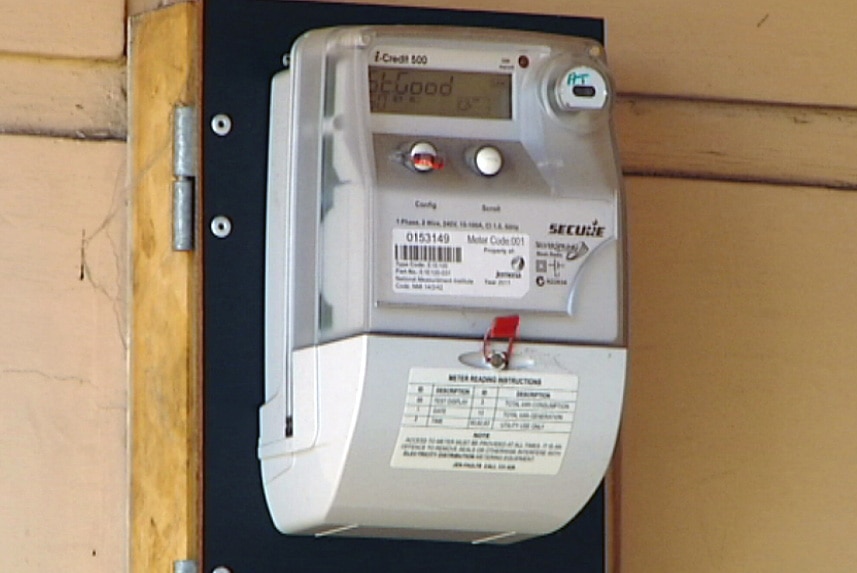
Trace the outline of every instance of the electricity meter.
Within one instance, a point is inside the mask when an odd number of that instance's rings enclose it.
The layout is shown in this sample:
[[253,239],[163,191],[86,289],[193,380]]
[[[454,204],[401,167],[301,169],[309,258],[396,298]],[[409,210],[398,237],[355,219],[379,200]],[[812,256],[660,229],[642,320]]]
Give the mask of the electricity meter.
[[601,45],[581,38],[505,30],[407,26],[358,26],[312,30],[293,45],[288,69],[277,74],[272,81],[267,210],[265,320],[265,404],[261,407],[258,452],[268,507],[277,529],[287,533],[509,543],[557,530],[582,509],[602,480],[612,456],[620,420],[626,372],[624,221],[620,171],[611,120],[614,91]]

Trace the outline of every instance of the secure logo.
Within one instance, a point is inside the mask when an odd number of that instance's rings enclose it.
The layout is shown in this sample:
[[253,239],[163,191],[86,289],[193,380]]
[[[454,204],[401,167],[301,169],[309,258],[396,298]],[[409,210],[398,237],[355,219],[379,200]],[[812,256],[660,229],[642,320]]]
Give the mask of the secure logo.
[[594,220],[591,224],[571,224],[551,223],[548,231],[550,235],[561,235],[587,237],[603,237],[606,230],[605,226],[599,224],[598,220]]

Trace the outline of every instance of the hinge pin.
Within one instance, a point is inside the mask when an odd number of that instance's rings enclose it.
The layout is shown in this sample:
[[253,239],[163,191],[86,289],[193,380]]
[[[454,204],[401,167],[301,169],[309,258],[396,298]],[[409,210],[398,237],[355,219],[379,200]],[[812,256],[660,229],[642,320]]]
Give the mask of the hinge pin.
[[173,562],[173,573],[198,573],[198,565],[196,561],[190,560],[178,560]]
[[173,251],[189,251],[194,249],[194,240],[195,182],[197,175],[197,154],[196,109],[191,106],[177,106],[174,110],[174,123],[173,168],[174,172],[173,191]]

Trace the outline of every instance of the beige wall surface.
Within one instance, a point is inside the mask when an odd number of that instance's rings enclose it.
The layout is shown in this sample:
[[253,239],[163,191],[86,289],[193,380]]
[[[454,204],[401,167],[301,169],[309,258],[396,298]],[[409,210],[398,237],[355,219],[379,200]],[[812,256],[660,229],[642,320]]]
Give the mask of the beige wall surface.
[[851,240],[857,215],[857,194],[826,189],[635,177],[628,181],[631,246],[631,355],[630,384],[623,430],[620,545],[623,572],[842,572],[857,569],[857,481],[856,449],[857,355],[854,351],[857,302],[857,243]]
[[127,423],[128,271],[125,119],[124,4],[121,0],[90,0],[79,2],[0,0],[0,229],[0,493],[0,570],[21,573],[41,571],[126,571],[127,553]]
[[0,0],[0,52],[72,58],[101,59],[117,59],[123,55],[125,42],[124,33],[125,4],[123,0],[90,0],[80,1],[44,0]]
[[4,326],[0,331],[0,569],[7,571],[95,571],[122,570],[125,561],[126,479],[125,473],[127,400],[125,350],[127,346],[124,144],[116,141],[96,143],[23,136],[0,136],[0,267],[0,315]]

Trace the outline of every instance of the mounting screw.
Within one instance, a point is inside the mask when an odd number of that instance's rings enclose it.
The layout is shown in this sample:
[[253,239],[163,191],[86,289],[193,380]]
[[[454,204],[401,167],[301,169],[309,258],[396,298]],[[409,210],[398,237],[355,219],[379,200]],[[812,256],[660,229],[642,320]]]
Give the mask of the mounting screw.
[[211,122],[211,128],[215,134],[222,137],[228,135],[232,128],[232,119],[226,114],[221,113],[214,116]]
[[213,235],[218,238],[223,239],[227,237],[231,234],[232,226],[231,220],[225,216],[221,215],[213,218],[210,225],[210,228]]

